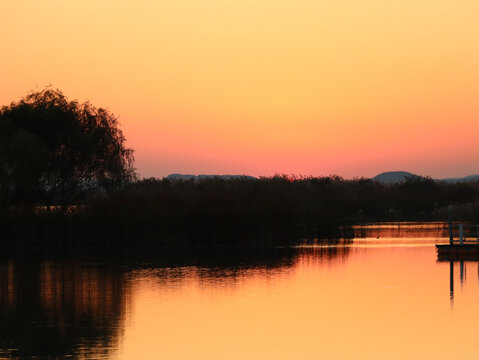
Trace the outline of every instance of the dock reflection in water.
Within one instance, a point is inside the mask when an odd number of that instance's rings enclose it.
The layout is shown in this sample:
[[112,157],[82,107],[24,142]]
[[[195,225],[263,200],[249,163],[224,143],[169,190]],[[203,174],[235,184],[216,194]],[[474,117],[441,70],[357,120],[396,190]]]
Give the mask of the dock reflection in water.
[[[454,276],[450,279],[451,262],[438,261],[434,244],[448,241],[440,226],[402,225],[399,232],[410,236],[398,236],[396,228],[376,226],[365,230],[351,243],[327,245],[321,244],[270,250],[244,249],[162,252],[156,254],[120,256],[113,258],[80,259],[76,257],[36,260],[15,257],[5,258],[0,267],[0,358],[157,359],[319,359],[455,359],[479,357],[475,331],[479,310],[479,282],[467,280],[478,263],[467,261],[453,264]],[[448,292],[455,275],[454,307]]]
[[[478,275],[472,279],[478,283],[479,283],[479,258],[472,259],[466,260],[457,260],[451,259],[447,260],[443,258],[440,258],[439,262],[448,263],[449,265],[449,294],[451,301],[453,305],[455,292],[458,285],[459,285],[461,291],[463,290],[464,286],[467,276],[468,270],[473,271]],[[457,284],[457,279],[459,280],[459,284]]]

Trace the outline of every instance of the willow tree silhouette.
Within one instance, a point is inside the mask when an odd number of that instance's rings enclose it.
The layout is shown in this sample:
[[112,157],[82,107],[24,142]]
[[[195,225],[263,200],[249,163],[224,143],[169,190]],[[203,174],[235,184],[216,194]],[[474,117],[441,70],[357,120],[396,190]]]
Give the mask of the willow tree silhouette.
[[78,201],[94,191],[102,191],[121,186],[135,178],[133,151],[125,146],[125,138],[118,126],[117,118],[110,111],[100,108],[96,108],[88,102],[81,103],[76,100],[71,101],[59,90],[47,88],[40,91],[33,91],[20,100],[0,109],[0,190],[1,200],[4,205],[19,204],[29,204],[60,205],[64,207]]

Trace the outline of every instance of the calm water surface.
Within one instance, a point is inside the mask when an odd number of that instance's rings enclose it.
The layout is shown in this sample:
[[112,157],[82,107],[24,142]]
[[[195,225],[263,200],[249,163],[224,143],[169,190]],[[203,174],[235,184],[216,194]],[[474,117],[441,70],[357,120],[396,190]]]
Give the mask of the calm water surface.
[[479,262],[438,261],[434,244],[447,242],[447,234],[439,224],[387,224],[355,229],[356,237],[352,242],[338,245],[318,245],[277,249],[273,251],[231,251],[224,253],[175,254],[148,260],[88,261],[57,258],[40,260],[38,256],[4,258],[0,265],[0,358],[148,359],[474,359],[479,358],[479,340],[477,332],[479,316]]

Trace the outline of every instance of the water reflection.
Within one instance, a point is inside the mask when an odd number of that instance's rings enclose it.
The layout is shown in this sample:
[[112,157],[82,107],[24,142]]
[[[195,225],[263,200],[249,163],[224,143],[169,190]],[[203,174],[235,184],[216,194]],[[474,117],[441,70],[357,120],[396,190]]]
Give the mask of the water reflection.
[[398,239],[411,241],[413,239],[418,239],[422,240],[427,239],[433,239],[448,238],[448,230],[446,222],[432,222],[428,223],[412,222],[395,222],[393,223],[380,223],[365,225],[359,225],[353,226],[354,236],[355,239],[361,238],[364,239],[387,239],[390,241],[394,239]]
[[[458,344],[462,344],[461,352],[472,358],[479,354],[474,345],[475,337],[463,329],[475,329],[474,319],[478,317],[479,283],[466,278],[478,264],[470,259],[437,261],[434,244],[448,240],[440,225],[385,224],[354,229],[362,236],[353,241],[328,245],[321,243],[271,249],[243,248],[172,249],[144,253],[138,249],[115,253],[95,251],[95,258],[75,253],[58,256],[6,256],[0,262],[0,357],[20,358],[135,359],[262,359],[266,358],[337,359],[420,359],[457,358]],[[447,344],[438,349],[437,342]]]
[[120,269],[102,265],[82,264],[68,261],[36,261],[31,259],[27,262],[11,260],[0,264],[0,339],[1,355],[13,358],[63,358],[70,355],[80,359],[87,358],[108,358],[114,348],[123,329],[123,319],[130,296],[124,272]]
[[441,263],[448,263],[449,267],[449,295],[451,302],[451,306],[454,302],[455,292],[457,284],[455,286],[455,278],[459,278],[459,285],[461,290],[462,290],[466,281],[467,269],[477,268],[477,282],[479,285],[479,259],[476,257],[475,259],[463,260],[457,260],[440,258],[439,261]]
[[60,260],[27,258],[5,259],[0,264],[0,357],[17,358],[60,358],[69,357],[81,359],[111,358],[118,348],[119,340],[125,329],[125,315],[131,306],[132,286],[144,279],[149,279],[166,288],[193,278],[209,288],[222,285],[233,286],[246,277],[273,277],[279,273],[288,273],[301,256],[315,260],[328,259],[338,256],[346,256],[347,250],[335,248],[309,249],[285,247],[273,249],[205,249],[193,251],[176,250],[164,251],[153,254],[116,254],[115,259],[98,257],[94,262],[69,258]]

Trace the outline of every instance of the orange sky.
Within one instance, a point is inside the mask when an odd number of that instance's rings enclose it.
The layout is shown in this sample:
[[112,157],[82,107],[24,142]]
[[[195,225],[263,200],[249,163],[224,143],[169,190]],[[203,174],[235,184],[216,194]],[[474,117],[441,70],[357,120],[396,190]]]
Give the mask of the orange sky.
[[2,45],[0,55],[0,104],[6,104],[26,94],[28,90],[51,84],[73,99],[89,100],[96,106],[107,107],[118,116],[129,145],[135,149],[137,167],[142,176],[162,176],[172,173],[244,173],[254,175],[289,173],[312,175],[372,176],[384,170],[406,170],[435,177],[466,175],[478,172],[479,134],[479,3],[475,0],[200,0],[81,0],[0,0],[0,33]]

